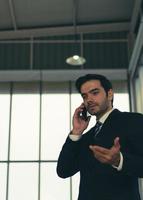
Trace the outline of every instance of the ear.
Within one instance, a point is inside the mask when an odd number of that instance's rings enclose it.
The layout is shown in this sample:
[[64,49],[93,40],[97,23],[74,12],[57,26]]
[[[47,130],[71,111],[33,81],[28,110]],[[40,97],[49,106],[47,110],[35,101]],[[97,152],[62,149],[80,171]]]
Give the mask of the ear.
[[113,90],[111,88],[108,92],[108,99],[111,100],[113,99]]

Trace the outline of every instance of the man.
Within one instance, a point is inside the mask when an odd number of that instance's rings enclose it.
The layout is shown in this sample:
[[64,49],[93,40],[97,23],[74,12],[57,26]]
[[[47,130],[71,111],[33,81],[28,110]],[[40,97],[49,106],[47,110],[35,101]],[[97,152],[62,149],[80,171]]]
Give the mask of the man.
[[[75,110],[73,118],[73,127],[63,147],[58,160],[57,171],[58,175],[63,178],[69,177],[80,171],[80,183],[78,200],[140,200],[138,185],[138,178],[143,176],[143,115],[137,113],[121,112],[117,109],[113,109],[113,92],[111,83],[107,78],[101,75],[93,74],[89,74],[77,79],[76,83],[76,87],[83,99],[83,103]],[[87,133],[83,134],[89,124],[90,116],[86,118],[81,114],[86,108],[89,113],[96,116],[99,126],[96,126],[90,129]]]

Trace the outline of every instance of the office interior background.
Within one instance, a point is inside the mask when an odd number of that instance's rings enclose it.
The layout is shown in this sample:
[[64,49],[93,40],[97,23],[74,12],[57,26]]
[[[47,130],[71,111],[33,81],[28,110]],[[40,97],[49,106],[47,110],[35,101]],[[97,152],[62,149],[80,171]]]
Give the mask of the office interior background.
[[[64,142],[72,126],[72,117],[74,110],[82,101],[74,86],[75,79],[84,74],[91,73],[97,73],[105,75],[112,81],[115,94],[114,99],[114,106],[122,111],[143,112],[143,19],[142,12],[143,4],[142,0],[99,0],[81,0],[43,0],[39,1],[35,0],[0,0],[0,11],[1,15],[0,20],[0,200],[7,200],[76,200],[78,194],[79,174],[67,179],[60,179],[56,173],[56,166],[59,153]],[[66,63],[65,59],[77,53],[86,59],[86,64],[73,66]],[[143,196],[143,186],[142,179],[139,179],[141,196]],[[89,128],[94,125],[95,121],[93,116]]]

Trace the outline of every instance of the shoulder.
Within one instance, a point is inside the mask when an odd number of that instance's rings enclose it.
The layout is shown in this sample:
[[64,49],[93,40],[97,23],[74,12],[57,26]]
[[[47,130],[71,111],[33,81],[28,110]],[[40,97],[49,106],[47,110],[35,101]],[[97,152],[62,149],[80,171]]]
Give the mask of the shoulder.
[[118,110],[118,109],[114,109],[111,114],[114,114],[120,116],[133,117],[141,117],[142,119],[143,115],[142,113],[133,112],[121,111]]
[[115,117],[116,116],[119,120],[123,121],[121,120],[128,121],[133,122],[131,121],[135,122],[135,121],[139,122],[143,122],[143,114],[135,112],[123,112],[116,109],[114,110],[113,111],[112,116]]
[[122,116],[132,118],[141,118],[142,119],[143,118],[143,114],[135,112],[120,112]]

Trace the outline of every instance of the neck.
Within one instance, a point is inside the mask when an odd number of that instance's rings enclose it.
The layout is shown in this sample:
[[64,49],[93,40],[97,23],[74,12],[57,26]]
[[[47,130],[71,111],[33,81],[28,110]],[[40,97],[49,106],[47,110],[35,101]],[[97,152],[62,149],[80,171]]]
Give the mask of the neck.
[[107,110],[99,114],[97,112],[96,119],[98,120],[108,112],[111,110],[112,110],[113,107],[109,107]]

